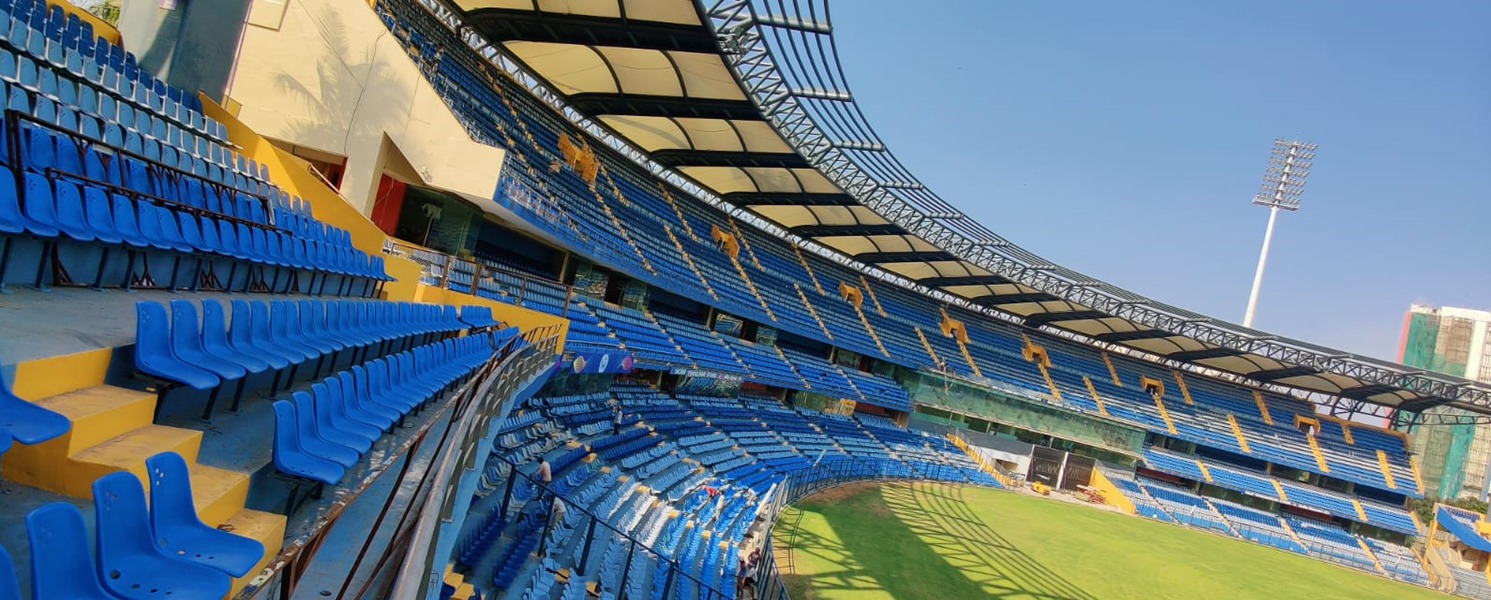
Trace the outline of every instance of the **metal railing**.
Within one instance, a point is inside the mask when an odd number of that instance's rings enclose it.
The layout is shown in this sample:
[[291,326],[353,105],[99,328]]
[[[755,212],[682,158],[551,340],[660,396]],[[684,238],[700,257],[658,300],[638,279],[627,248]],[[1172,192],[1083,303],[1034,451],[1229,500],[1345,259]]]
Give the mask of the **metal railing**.
[[419,483],[421,506],[410,508],[396,530],[394,540],[378,566],[390,565],[396,556],[404,557],[384,597],[409,598],[429,598],[439,590],[447,557],[464,520],[475,478],[479,478],[478,459],[487,453],[497,430],[493,427],[506,414],[509,400],[553,368],[557,356],[558,336],[557,326],[526,332],[523,337],[527,342],[499,363],[488,367],[480,380],[479,387],[456,404],[437,454]]
[[[544,286],[555,288],[565,295],[566,301],[560,316],[567,316],[570,302],[574,295],[573,286],[513,269],[485,260],[467,260],[403,240],[390,237],[385,241],[385,252],[392,256],[405,257],[421,266],[420,283],[434,287],[487,298],[478,292],[484,291],[494,295],[507,295],[519,302],[528,301],[530,288]],[[470,282],[456,281],[454,274],[470,277]],[[504,282],[503,277],[516,282]]]

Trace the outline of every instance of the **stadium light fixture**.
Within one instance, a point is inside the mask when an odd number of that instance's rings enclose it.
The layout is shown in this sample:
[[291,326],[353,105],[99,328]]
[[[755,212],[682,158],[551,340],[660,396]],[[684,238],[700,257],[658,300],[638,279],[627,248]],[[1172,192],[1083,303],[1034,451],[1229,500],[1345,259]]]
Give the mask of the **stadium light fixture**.
[[1300,199],[1316,150],[1315,144],[1289,140],[1275,139],[1269,162],[1259,192],[1253,200],[1253,204],[1269,207],[1270,213],[1243,322],[1244,327],[1252,327],[1277,217],[1281,210],[1296,211],[1300,206]]

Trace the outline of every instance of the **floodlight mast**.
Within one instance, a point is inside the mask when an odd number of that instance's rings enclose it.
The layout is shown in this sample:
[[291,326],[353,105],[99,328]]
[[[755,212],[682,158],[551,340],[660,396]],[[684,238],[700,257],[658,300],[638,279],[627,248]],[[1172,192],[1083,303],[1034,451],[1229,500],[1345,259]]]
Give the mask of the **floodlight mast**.
[[1270,208],[1269,218],[1243,322],[1244,327],[1252,327],[1277,217],[1281,210],[1296,211],[1300,205],[1300,199],[1315,153],[1316,145],[1298,141],[1275,139],[1268,167],[1265,173],[1259,193],[1252,203]]

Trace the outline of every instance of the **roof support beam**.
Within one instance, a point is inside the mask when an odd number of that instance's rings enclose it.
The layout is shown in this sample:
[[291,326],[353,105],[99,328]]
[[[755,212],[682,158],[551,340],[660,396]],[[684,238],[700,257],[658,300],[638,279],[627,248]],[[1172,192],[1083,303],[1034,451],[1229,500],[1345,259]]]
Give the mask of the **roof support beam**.
[[1349,398],[1364,400],[1372,396],[1390,393],[1398,390],[1394,387],[1382,384],[1370,384],[1343,390],[1339,395]]
[[1173,360],[1187,362],[1217,358],[1236,356],[1246,353],[1232,348],[1222,347],[1215,347],[1206,349],[1174,352],[1165,356]]
[[687,149],[665,149],[652,152],[652,156],[655,161],[671,167],[690,166],[735,167],[791,168],[811,168],[810,164],[797,153],[761,153],[745,151],[707,151]]
[[796,194],[752,192],[737,192],[722,195],[722,199],[735,205],[748,207],[753,206],[854,206],[858,204],[851,195],[840,193],[814,193]]
[[898,235],[906,234],[900,226],[893,224],[850,224],[848,225],[809,225],[793,227],[788,231],[803,237],[840,236],[849,235],[853,236]]
[[469,12],[469,24],[481,31],[490,42],[527,41],[678,51],[713,54],[718,52],[715,37],[707,30],[697,26],[636,20],[622,20],[604,17],[539,12],[524,10],[485,8]]
[[1174,337],[1175,334],[1166,331],[1155,329],[1105,333],[1094,336],[1096,340],[1109,343],[1119,343],[1151,339],[1160,339]]
[[1002,295],[996,294],[974,298],[972,302],[985,306],[995,307],[1013,304],[1020,304],[1034,302],[1044,302],[1058,300],[1060,298],[1041,292],[1025,293]]
[[854,259],[873,264],[903,262],[933,262],[958,260],[955,256],[947,252],[939,251],[910,251],[906,252],[868,252],[855,255]]
[[690,117],[747,121],[760,119],[760,114],[750,101],[690,98],[678,96],[657,96],[599,93],[583,93],[570,96],[569,101],[574,108],[589,115],[619,115],[669,117]]
[[1319,371],[1310,367],[1300,366],[1293,366],[1278,369],[1254,372],[1246,376],[1252,379],[1264,382],[1271,382],[1292,377],[1304,376],[1319,373]]
[[930,277],[917,280],[920,284],[930,287],[941,287],[975,285],[998,285],[1011,283],[1008,279],[997,275],[969,275],[964,276]]
[[1027,326],[1034,327],[1039,327],[1051,323],[1055,323],[1063,321],[1078,320],[1097,319],[1109,316],[1101,312],[1089,310],[1078,311],[1047,313],[1035,314],[1025,318],[1025,322]]

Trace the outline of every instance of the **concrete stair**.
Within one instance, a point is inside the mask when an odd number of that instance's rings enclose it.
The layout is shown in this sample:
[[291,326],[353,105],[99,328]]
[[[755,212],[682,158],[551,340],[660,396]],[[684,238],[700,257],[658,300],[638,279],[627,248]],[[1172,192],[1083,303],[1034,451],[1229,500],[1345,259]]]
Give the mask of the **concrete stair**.
[[98,385],[39,399],[35,403],[70,418],[73,426],[67,434],[35,446],[17,446],[4,455],[0,468],[6,480],[81,499],[92,499],[92,483],[99,477],[123,470],[135,474],[149,490],[145,459],[163,452],[177,452],[187,461],[191,476],[194,504],[202,522],[260,541],[267,549],[264,558],[248,576],[234,581],[233,594],[246,585],[282,548],[287,518],[281,515],[245,509],[250,483],[250,475],[196,463],[203,435],[201,431],[153,424],[156,395],[108,385]]

